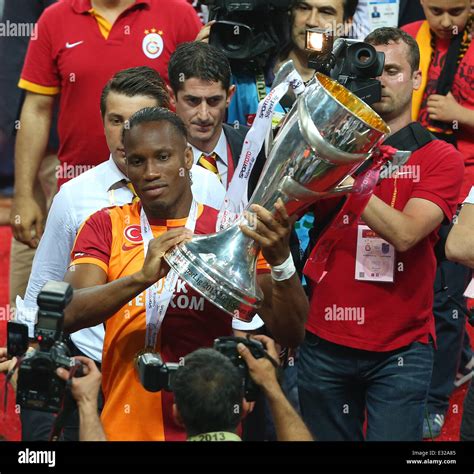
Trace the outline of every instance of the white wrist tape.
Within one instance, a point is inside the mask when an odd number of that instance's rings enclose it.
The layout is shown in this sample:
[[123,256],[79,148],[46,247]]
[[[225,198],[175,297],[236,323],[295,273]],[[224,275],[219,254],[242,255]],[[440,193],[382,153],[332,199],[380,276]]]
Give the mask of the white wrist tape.
[[273,280],[278,281],[282,281],[287,280],[293,276],[296,272],[296,270],[291,252],[289,256],[282,264],[275,266],[271,267],[271,275]]

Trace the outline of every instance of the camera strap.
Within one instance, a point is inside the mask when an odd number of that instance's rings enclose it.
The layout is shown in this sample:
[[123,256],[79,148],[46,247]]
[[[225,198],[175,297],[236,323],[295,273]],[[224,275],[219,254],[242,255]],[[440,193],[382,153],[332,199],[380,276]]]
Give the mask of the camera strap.
[[[145,348],[154,350],[158,334],[167,310],[175,291],[178,279],[178,273],[171,268],[164,280],[163,287],[161,293],[158,292],[158,281],[146,289],[146,335]],[[143,207],[141,207],[140,220],[141,230],[144,247],[144,256],[146,257],[150,241],[154,238],[151,228]],[[185,227],[193,232],[194,231],[198,215],[198,203],[193,199],[189,215],[188,216]]]
[[4,412],[5,414],[7,410],[8,400],[8,385],[12,378],[15,373],[19,367],[24,358],[25,357],[17,357],[16,363],[15,364],[7,373],[5,377],[4,394]]
[[249,179],[254,165],[256,161],[272,123],[272,118],[275,107],[285,95],[290,87],[294,92],[296,96],[300,95],[305,89],[304,83],[297,71],[293,70],[284,81],[271,90],[265,98],[259,102],[255,119],[245,138],[237,166],[225,196],[223,204],[218,216],[216,228],[220,230],[227,228],[239,217],[247,203],[247,188]]

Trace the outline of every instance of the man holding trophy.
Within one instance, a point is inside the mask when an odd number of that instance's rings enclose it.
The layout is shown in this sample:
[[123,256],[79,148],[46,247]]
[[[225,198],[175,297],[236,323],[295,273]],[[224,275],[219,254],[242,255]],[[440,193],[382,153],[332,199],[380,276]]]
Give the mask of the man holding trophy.
[[[140,384],[134,369],[142,356],[158,351],[165,362],[178,362],[187,354],[200,347],[211,347],[215,338],[232,334],[232,316],[206,300],[169,267],[163,257],[170,248],[191,238],[192,234],[210,234],[216,229],[217,211],[193,200],[189,170],[193,163],[193,153],[187,143],[186,129],[180,118],[166,109],[148,107],[131,116],[123,136],[128,176],[141,200],[132,204],[104,209],[92,215],[79,231],[72,254],[72,264],[65,278],[77,290],[65,314],[65,330],[70,332],[102,323],[106,325],[102,368],[105,403],[101,418],[109,440],[185,440],[185,432],[172,418],[172,394],[163,390],[156,393],[147,392]],[[255,216],[251,227],[241,225],[238,229],[261,249],[263,257],[258,259],[258,285],[265,295],[258,313],[281,344],[292,346],[300,344],[303,338],[308,303],[292,261],[289,246],[291,222],[283,204],[280,200],[271,212],[259,206],[254,207]]]

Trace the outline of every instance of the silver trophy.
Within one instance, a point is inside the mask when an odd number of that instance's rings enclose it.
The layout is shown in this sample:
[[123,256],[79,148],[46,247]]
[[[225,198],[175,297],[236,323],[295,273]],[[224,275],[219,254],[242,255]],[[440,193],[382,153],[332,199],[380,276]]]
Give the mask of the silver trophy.
[[[271,147],[271,151],[255,191],[247,207],[255,203],[273,212],[276,200],[281,197],[289,214],[299,213],[316,200],[339,193],[350,192],[350,187],[339,185],[366,160],[390,131],[382,119],[360,99],[338,83],[324,75],[317,73],[314,81],[298,99],[286,117]],[[241,232],[239,225],[246,219],[242,216],[238,221],[223,231],[210,235],[193,237],[192,241],[172,248],[164,257],[170,266],[193,288],[214,304],[232,316],[245,321],[250,320],[262,300],[262,294],[256,282],[257,244]]]

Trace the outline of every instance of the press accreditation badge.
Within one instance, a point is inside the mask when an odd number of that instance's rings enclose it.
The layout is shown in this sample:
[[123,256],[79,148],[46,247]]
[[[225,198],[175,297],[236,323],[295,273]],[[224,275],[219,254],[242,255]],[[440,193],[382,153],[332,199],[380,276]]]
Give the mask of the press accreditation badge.
[[355,279],[363,281],[394,282],[395,253],[395,248],[383,239],[366,225],[358,225],[357,244],[355,272]]
[[375,29],[382,27],[398,27],[399,5],[399,0],[368,0],[368,19],[372,31]]

